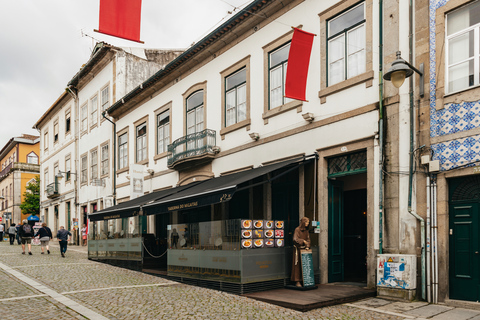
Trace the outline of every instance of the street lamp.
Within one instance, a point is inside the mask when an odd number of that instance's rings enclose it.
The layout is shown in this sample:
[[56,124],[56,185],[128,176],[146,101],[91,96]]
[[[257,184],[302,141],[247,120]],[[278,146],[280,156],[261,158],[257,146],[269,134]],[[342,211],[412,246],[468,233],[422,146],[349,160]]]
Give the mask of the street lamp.
[[397,50],[396,55],[396,60],[392,62],[392,66],[385,74],[383,78],[388,81],[391,81],[394,86],[398,89],[404,83],[405,79],[411,76],[415,71],[420,77],[419,89],[420,97],[424,97],[424,65],[422,62],[420,65],[420,70],[417,69],[412,65],[403,59],[401,57],[401,52]]

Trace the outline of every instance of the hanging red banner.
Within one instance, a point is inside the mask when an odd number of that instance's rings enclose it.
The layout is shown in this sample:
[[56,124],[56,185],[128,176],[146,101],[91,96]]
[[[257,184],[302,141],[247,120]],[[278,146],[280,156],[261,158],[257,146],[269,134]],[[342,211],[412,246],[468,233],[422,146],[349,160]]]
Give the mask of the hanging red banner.
[[306,87],[311,51],[315,34],[309,33],[297,28],[294,28],[294,32],[290,47],[287,69],[285,88],[285,97],[305,101],[306,93]]
[[112,36],[121,38],[137,42],[143,43],[140,39],[141,11],[141,0],[100,0],[99,26],[99,30],[95,30],[95,31]]

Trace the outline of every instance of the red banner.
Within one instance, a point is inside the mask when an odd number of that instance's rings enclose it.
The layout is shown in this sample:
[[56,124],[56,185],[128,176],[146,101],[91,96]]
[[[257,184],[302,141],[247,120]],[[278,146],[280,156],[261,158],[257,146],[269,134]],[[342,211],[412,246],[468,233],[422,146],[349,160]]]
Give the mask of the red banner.
[[141,13],[141,0],[100,0],[99,28],[98,32],[117,37],[133,41],[140,42],[140,35]]
[[285,97],[305,101],[306,91],[306,86],[310,56],[313,42],[314,34],[306,32],[300,29],[294,28],[294,32],[290,47],[286,77],[285,92]]

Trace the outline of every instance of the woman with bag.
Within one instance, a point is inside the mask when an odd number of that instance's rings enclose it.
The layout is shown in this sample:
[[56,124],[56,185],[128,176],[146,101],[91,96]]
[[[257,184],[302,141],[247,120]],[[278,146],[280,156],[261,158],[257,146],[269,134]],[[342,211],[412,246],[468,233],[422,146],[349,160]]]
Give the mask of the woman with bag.
[[42,250],[41,254],[44,254],[45,246],[48,254],[50,254],[49,247],[49,242],[53,237],[51,230],[48,228],[46,222],[42,223],[42,226],[34,236],[36,237],[39,236],[40,238],[41,246],[41,250]]

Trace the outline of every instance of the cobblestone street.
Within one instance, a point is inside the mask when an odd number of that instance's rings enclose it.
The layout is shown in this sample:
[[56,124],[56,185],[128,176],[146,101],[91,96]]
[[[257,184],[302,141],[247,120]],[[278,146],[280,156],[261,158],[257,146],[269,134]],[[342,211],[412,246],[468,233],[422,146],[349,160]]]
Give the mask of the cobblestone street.
[[86,247],[69,246],[65,259],[61,257],[58,246],[51,246],[51,254],[40,254],[40,246],[32,246],[33,255],[21,255],[21,246],[1,242],[0,247],[0,289],[3,294],[0,298],[0,313],[4,319],[19,319],[19,314],[23,314],[25,319],[213,319],[376,319],[395,319],[416,318],[412,316],[403,316],[399,313],[388,312],[384,309],[373,310],[381,305],[360,303],[323,308],[303,313],[239,296],[213,290],[178,283],[154,276],[90,261],[87,258]]

